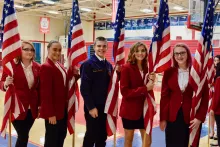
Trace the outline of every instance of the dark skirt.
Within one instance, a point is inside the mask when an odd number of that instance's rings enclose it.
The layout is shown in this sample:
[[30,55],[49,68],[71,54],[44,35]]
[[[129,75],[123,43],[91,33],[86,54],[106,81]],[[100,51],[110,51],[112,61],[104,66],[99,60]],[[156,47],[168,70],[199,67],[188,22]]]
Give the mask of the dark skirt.
[[122,117],[123,128],[129,130],[140,129],[144,129],[144,122],[143,115],[140,119],[136,120],[131,120],[123,118]]

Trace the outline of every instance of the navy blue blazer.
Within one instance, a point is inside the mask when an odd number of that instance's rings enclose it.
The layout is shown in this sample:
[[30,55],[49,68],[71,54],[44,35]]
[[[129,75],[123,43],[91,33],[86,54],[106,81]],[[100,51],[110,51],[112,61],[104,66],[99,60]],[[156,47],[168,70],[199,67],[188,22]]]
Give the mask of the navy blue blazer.
[[111,75],[113,69],[111,64],[106,60],[104,61],[100,61],[94,54],[90,59],[83,63],[80,68],[81,83],[80,88],[81,94],[84,100],[84,102],[85,108],[84,106],[85,111],[88,111],[94,108],[98,108],[102,107],[104,108],[107,97],[108,89],[109,84]]

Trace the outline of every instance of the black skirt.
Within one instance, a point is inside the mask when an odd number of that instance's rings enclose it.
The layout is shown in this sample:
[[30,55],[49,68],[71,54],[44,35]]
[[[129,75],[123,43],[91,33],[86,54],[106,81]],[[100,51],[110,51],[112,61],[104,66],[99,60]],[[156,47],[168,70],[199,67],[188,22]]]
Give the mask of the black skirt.
[[144,122],[143,115],[140,119],[136,120],[131,120],[123,118],[122,117],[123,128],[126,129],[130,130],[139,129],[144,129]]

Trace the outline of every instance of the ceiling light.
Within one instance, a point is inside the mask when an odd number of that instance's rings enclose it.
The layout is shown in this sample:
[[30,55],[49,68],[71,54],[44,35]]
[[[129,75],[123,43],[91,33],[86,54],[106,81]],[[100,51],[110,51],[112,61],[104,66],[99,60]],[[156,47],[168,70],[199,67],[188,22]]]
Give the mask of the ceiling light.
[[139,11],[146,13],[151,13],[153,11],[150,9],[143,9]]
[[86,8],[80,8],[80,10],[89,12],[93,10]]
[[43,0],[41,1],[47,4],[55,4],[55,2],[50,0]]
[[183,10],[183,7],[178,6],[174,6],[173,9],[180,11]]
[[15,4],[14,6],[17,8],[24,8],[24,6]]
[[53,14],[59,14],[59,12],[55,11],[47,11],[48,13]]

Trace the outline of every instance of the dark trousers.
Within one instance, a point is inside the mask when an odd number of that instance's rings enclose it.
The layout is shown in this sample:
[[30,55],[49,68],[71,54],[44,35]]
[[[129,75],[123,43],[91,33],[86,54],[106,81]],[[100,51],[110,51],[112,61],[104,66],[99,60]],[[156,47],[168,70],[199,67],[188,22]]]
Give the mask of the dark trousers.
[[[172,122],[167,122],[167,126],[165,131],[166,141],[166,147],[188,147],[189,143],[190,130],[189,127],[190,125],[185,123],[182,108],[179,109],[177,116],[176,121]],[[201,129],[202,125],[201,123],[199,130],[199,131],[201,134]],[[199,144],[200,138],[197,143],[198,145],[197,147],[199,146]],[[200,135],[199,133],[199,137]]]
[[93,118],[89,113],[88,111],[85,111],[86,128],[86,132],[84,137],[83,146],[84,147],[94,147],[95,144],[95,147],[105,147],[106,145],[107,136],[106,127],[106,121],[107,117],[105,113],[104,112],[104,107],[100,107],[102,108],[97,108],[98,110],[98,116],[97,118]]
[[58,122],[54,125],[49,123],[49,120],[45,120],[45,126],[46,130],[45,135],[45,140],[44,147],[63,147],[64,141],[67,134],[67,114],[65,114],[65,117],[63,119],[59,120],[56,121]]
[[182,109],[180,109],[177,115],[176,121],[172,122],[167,122],[167,126],[165,131],[166,141],[166,147],[188,147],[189,139],[189,124],[187,124],[185,123]]
[[34,120],[31,113],[31,110],[28,110],[26,118],[23,120],[14,120],[12,123],[16,131],[18,136],[15,147],[27,147],[28,140],[29,136],[29,132],[34,122]]
[[218,141],[218,145],[220,145],[220,115],[215,115],[215,117],[217,128],[217,133]]

